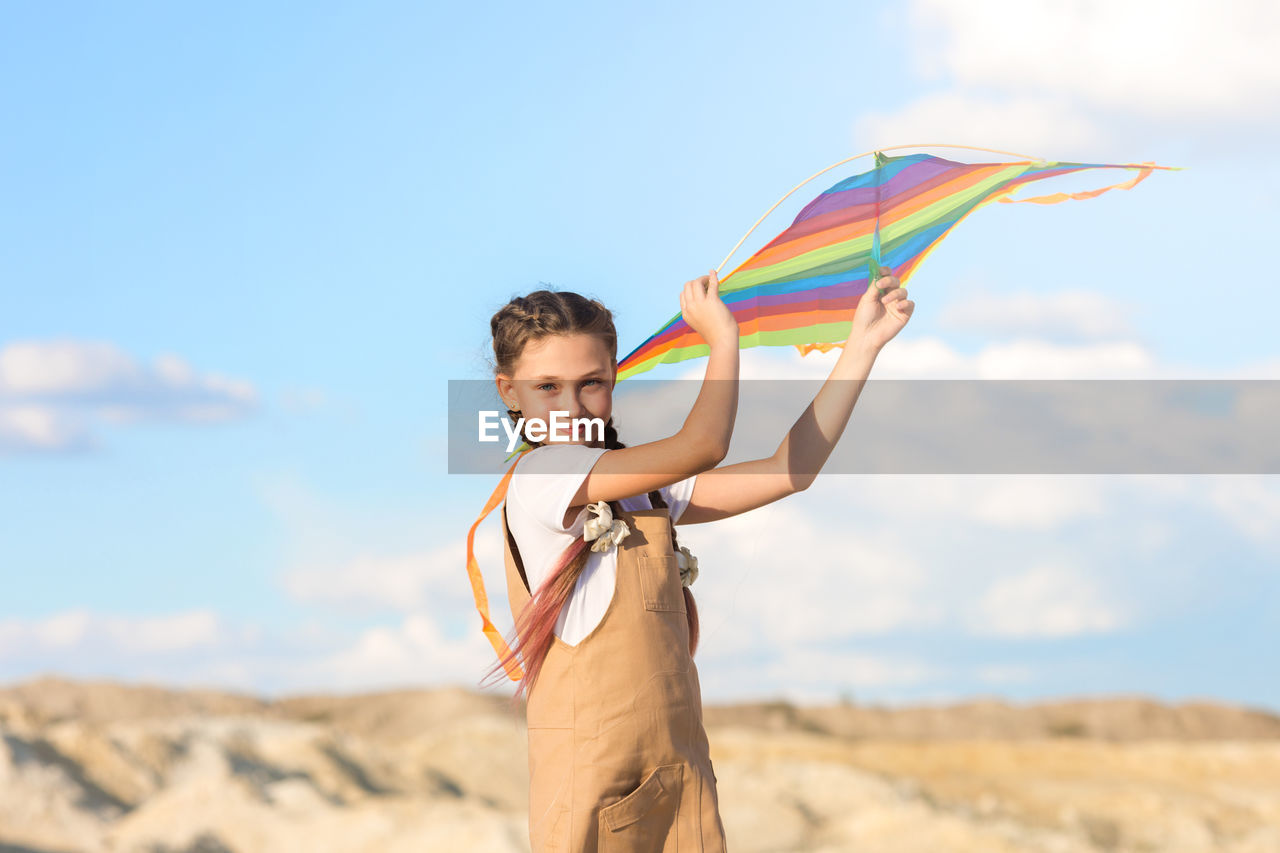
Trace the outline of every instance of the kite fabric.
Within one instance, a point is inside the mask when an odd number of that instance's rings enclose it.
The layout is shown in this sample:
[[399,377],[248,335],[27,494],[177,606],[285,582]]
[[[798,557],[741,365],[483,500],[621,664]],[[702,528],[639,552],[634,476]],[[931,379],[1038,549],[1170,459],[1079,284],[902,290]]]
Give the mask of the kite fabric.
[[[967,215],[991,201],[1048,204],[1095,197],[1112,189],[1129,189],[1148,177],[1154,169],[1175,169],[1151,164],[1084,164],[1027,159],[1011,162],[966,164],[926,154],[887,156],[876,150],[874,169],[838,182],[809,203],[786,230],[720,280],[719,294],[739,323],[740,347],[795,345],[802,355],[843,345],[852,331],[852,317],[859,299],[882,268],[887,267],[905,284],[927,254]],[[617,381],[645,372],[662,363],[674,363],[709,354],[709,348],[678,314],[618,363]],[[1030,182],[1090,169],[1139,170],[1134,178],[1095,190],[1015,199],[1009,195]],[[472,545],[477,527],[504,498],[515,464],[509,467],[467,536],[467,568],[484,632],[501,660],[510,650],[489,617],[487,596]],[[506,675],[513,681],[524,677],[518,662],[505,663]],[[521,456],[532,448],[525,442],[506,458]]]
[[[904,285],[927,254],[967,215],[990,201],[1048,203],[1093,197],[1112,189],[1129,189],[1160,167],[1150,163],[1121,165],[1033,161],[966,164],[926,154],[888,156],[875,151],[875,168],[836,183],[809,203],[786,230],[720,280],[719,294],[739,323],[740,347],[794,345],[803,355],[816,349],[824,352],[848,340],[853,312],[871,277],[887,265]],[[656,367],[709,354],[709,346],[678,314],[618,363],[618,381]],[[1090,169],[1138,169],[1140,173],[1129,181],[1086,192],[1013,199],[1008,194],[1029,182]]]

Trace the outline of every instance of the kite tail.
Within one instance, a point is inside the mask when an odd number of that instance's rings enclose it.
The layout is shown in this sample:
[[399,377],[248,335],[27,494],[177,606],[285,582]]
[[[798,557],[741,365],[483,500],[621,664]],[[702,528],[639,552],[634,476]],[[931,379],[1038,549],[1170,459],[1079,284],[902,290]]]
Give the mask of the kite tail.
[[1108,191],[1115,189],[1130,189],[1147,178],[1155,168],[1179,170],[1179,167],[1171,167],[1157,166],[1153,163],[1148,162],[1142,164],[1139,174],[1131,179],[1094,190],[1070,193],[1062,192],[1027,198],[1011,198],[1007,196],[1001,196],[997,200],[1002,203],[1023,203],[1054,204],[1068,200],[1084,200],[1096,197]]

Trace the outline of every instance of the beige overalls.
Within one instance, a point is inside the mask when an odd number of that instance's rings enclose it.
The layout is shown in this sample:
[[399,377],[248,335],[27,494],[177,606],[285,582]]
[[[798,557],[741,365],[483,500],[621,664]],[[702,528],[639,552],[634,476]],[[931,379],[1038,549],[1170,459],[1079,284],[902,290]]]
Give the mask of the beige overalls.
[[[530,837],[533,853],[594,851],[713,852],[727,849],[707,737],[703,725],[700,686],[696,667],[689,653],[687,616],[667,508],[626,511],[615,506],[614,517],[625,521],[631,532],[618,545],[615,593],[599,625],[574,647],[555,637],[527,703],[530,780]],[[507,523],[505,502],[502,511],[507,588],[514,619],[531,597],[523,564]]]

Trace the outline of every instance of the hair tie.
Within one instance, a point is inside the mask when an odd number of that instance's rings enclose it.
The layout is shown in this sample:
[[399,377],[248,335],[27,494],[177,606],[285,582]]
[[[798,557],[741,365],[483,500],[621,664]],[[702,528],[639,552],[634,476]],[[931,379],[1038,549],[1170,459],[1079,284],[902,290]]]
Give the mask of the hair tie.
[[692,554],[686,546],[680,546],[676,554],[677,561],[680,571],[682,586],[687,587],[691,586],[698,576],[698,558]]
[[589,541],[596,540],[591,547],[591,551],[602,552],[616,545],[629,534],[630,530],[623,520],[613,520],[612,509],[606,501],[599,501],[587,506],[590,511],[597,513],[598,517],[587,520],[584,526],[584,540]]

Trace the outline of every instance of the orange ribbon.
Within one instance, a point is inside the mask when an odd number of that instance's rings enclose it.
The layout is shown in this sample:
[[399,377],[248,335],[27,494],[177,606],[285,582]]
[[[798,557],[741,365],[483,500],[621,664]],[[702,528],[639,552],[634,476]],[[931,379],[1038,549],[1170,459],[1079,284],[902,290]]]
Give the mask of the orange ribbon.
[[1002,203],[1022,203],[1055,204],[1069,199],[1076,200],[1083,200],[1095,197],[1113,189],[1130,189],[1148,177],[1152,172],[1154,168],[1169,168],[1167,167],[1157,167],[1153,162],[1142,163],[1143,167],[1137,176],[1129,180],[1094,190],[1071,193],[1060,192],[1048,195],[1017,199],[1004,196],[999,197],[998,201]]
[[482,629],[505,666],[508,677],[513,681],[520,681],[523,676],[523,670],[514,658],[509,659],[511,651],[501,634],[491,621],[489,615],[489,603],[481,572],[474,554],[474,539],[477,527],[504,499],[517,463],[529,449],[521,452],[505,473],[487,502],[482,512],[470,528],[467,539],[467,568],[477,609],[482,619]]

